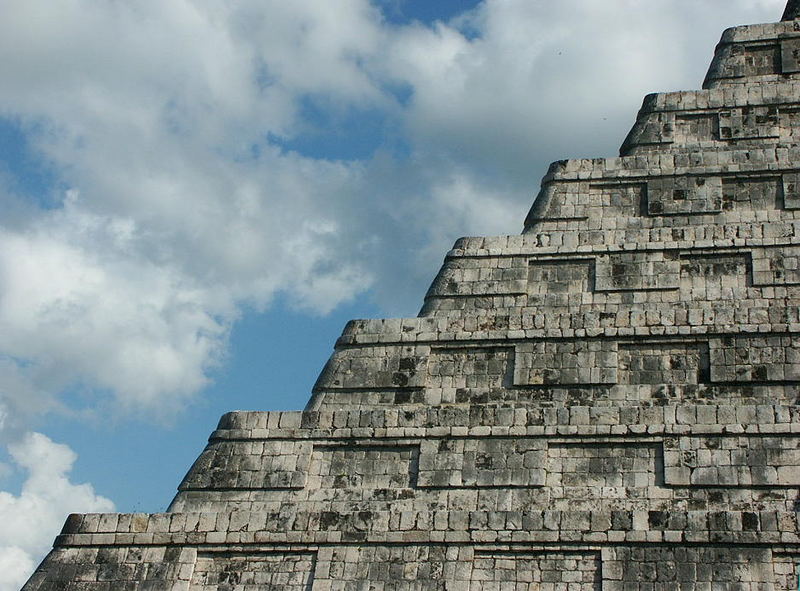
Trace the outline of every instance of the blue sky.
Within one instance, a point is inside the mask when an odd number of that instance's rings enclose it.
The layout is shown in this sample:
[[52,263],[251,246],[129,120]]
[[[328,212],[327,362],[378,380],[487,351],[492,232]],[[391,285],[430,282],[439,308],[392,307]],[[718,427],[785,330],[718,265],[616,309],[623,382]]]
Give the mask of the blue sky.
[[615,155],[646,92],[698,88],[724,26],[778,20],[782,0],[485,0],[292,0],[138,2],[7,0],[0,28],[0,212],[0,522],[0,591],[16,589],[47,550],[68,511],[162,511],[222,413],[233,409],[300,410],[345,323],[351,318],[413,316],[448,247],[461,235],[517,234],[548,163],[561,158]]

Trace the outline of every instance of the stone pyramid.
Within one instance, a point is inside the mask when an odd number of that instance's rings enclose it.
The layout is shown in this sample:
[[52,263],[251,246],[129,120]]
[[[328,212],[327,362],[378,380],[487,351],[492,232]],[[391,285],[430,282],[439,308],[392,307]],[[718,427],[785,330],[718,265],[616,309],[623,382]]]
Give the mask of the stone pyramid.
[[25,590],[356,591],[785,591],[797,589],[800,540],[796,507],[800,482],[800,22],[800,0],[791,1],[782,23],[736,27],[724,33],[702,90],[648,95],[618,158],[562,161],[552,164],[520,236],[459,239],[433,283],[418,319],[353,321],[345,328],[304,412],[235,412],[225,415],[165,514],[73,514]]

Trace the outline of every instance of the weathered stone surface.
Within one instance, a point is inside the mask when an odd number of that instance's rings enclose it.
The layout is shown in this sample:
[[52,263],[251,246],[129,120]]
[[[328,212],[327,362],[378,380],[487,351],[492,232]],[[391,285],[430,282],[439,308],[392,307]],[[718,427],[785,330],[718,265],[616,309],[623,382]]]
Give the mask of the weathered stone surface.
[[352,321],[318,380],[306,412],[238,412],[225,415],[166,513],[149,515],[73,515],[25,590],[109,591],[113,589],[270,590],[663,591],[787,591],[797,589],[800,537],[797,507],[800,478],[800,36],[796,26],[800,3],[791,1],[782,23],[737,27],[724,32],[703,90],[649,95],[617,158],[560,161],[551,166],[520,236],[461,238],[448,254],[417,318]]
[[783,16],[783,20],[790,20],[800,18],[800,0],[789,0]]

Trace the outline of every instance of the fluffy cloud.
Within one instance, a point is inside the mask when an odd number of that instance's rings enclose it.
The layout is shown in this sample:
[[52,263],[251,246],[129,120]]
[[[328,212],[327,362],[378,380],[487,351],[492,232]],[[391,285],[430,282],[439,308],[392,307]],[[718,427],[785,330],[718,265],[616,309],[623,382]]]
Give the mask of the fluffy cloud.
[[[68,492],[57,510],[84,510],[105,502],[65,480],[70,455],[47,440],[27,437],[34,416],[64,407],[62,392],[79,386],[99,413],[140,410],[153,414],[173,412],[208,383],[209,369],[224,361],[229,333],[245,307],[266,308],[278,293],[299,308],[322,314],[368,290],[390,314],[412,314],[444,251],[460,235],[517,232],[548,161],[573,156],[611,155],[622,140],[645,92],[699,86],[722,26],[777,19],[783,0],[728,0],[685,0],[597,2],[593,0],[488,0],[447,23],[395,25],[384,18],[378,0],[240,0],[145,0],[134,3],[88,0],[6,0],[0,25],[1,123],[22,131],[28,151],[53,179],[48,190],[26,188],[11,161],[0,167],[0,218],[0,444],[14,441],[18,464],[42,449],[61,460],[45,461],[34,474],[52,473]],[[22,497],[0,496],[33,524],[36,535],[49,541],[58,520],[43,509]],[[31,556],[37,546],[32,542],[13,551]]]
[[9,448],[12,460],[29,474],[18,497],[0,490],[0,522],[4,523],[0,531],[0,591],[15,591],[20,588],[42,556],[52,544],[53,535],[62,524],[66,513],[73,512],[105,512],[114,510],[113,502],[96,495],[90,485],[70,483],[68,475],[77,456],[67,446],[55,443],[41,433],[28,433],[20,441]]

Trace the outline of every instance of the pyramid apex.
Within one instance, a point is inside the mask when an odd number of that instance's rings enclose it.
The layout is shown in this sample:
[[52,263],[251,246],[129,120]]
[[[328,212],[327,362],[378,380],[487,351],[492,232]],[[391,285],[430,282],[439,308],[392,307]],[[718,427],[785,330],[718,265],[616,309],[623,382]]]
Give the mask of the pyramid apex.
[[800,0],[788,0],[787,4],[782,20],[785,21],[789,20],[800,19]]

